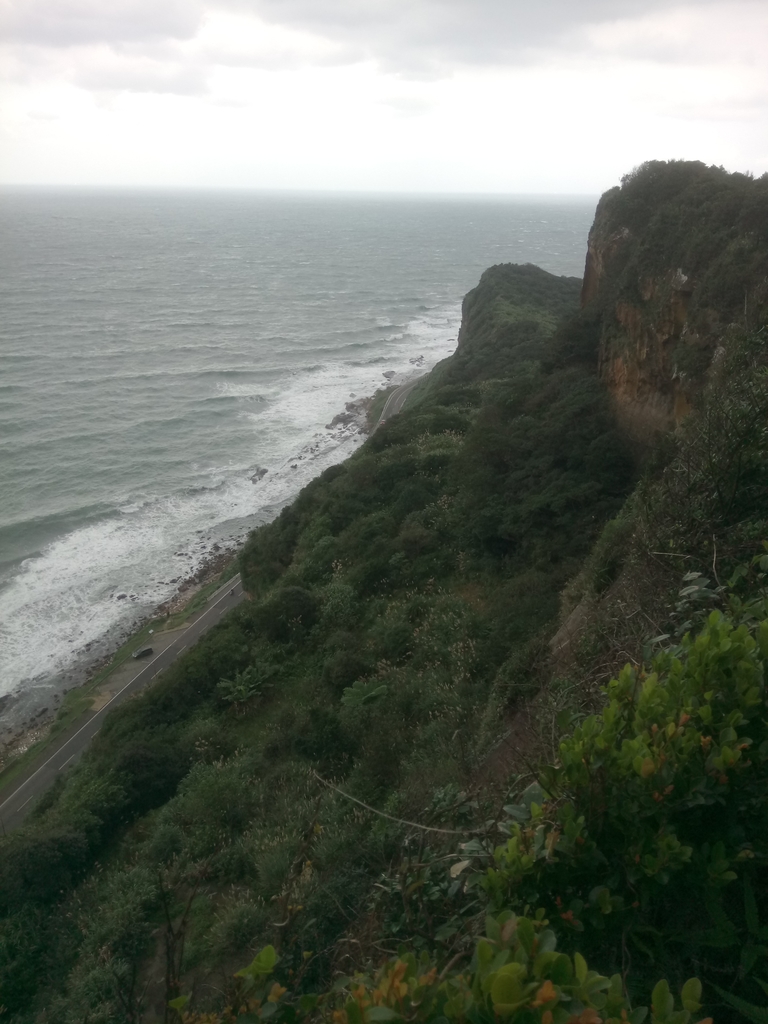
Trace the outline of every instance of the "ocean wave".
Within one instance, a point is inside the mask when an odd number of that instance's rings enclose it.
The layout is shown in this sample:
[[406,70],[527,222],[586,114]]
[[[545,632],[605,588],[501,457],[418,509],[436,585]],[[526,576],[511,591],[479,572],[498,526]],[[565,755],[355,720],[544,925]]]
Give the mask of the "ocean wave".
[[[362,441],[352,427],[329,429],[325,426],[353,395],[365,395],[388,383],[379,369],[384,363],[397,374],[413,373],[414,340],[434,355],[447,355],[451,347],[450,332],[455,327],[456,307],[452,307],[431,324],[419,318],[410,321],[402,338],[394,340],[390,353],[362,362],[349,360],[332,365],[311,362],[286,377],[266,410],[247,414],[261,427],[258,460],[247,463],[268,471],[254,482],[244,467],[210,467],[202,471],[210,482],[190,485],[167,497],[122,500],[111,515],[78,527],[44,546],[36,558],[25,560],[0,592],[0,644],[2,654],[0,693],[50,680],[83,656],[88,647],[147,613],[174,594],[176,581],[197,571],[213,543],[226,539],[227,524],[262,521],[268,510],[277,511],[320,471],[350,455]],[[250,384],[217,381],[206,402],[228,397],[252,397]],[[232,388],[234,393],[223,397],[218,388]],[[162,427],[165,418],[157,417],[153,427]],[[239,541],[246,529],[241,524]]]
[[[353,425],[327,428],[349,400],[372,394],[383,386],[428,368],[454,350],[461,316],[460,297],[491,261],[541,262],[555,273],[579,273],[592,207],[574,215],[542,205],[516,213],[514,205],[480,203],[475,226],[457,247],[455,216],[420,218],[420,204],[410,204],[396,233],[389,203],[370,222],[365,238],[343,205],[249,199],[224,228],[203,199],[163,222],[163,203],[134,201],[122,222],[119,202],[110,207],[110,230],[86,239],[81,218],[71,217],[72,239],[59,223],[56,265],[44,240],[50,217],[69,200],[47,200],[33,231],[16,218],[14,250],[5,231],[0,282],[4,312],[0,333],[5,353],[3,384],[8,407],[27,394],[17,414],[24,440],[38,445],[3,461],[4,516],[21,522],[18,535],[0,535],[3,555],[12,561],[0,577],[0,677],[5,688],[44,685],[79,663],[88,647],[122,634],[139,615],[172,596],[178,579],[195,572],[213,543],[230,544],[251,526],[271,517],[317,474],[363,444]],[[22,439],[11,419],[5,434],[9,445]],[[24,274],[15,271],[13,251],[24,252]],[[35,257],[48,272],[29,275]],[[569,253],[547,264],[542,253]],[[2,217],[17,217],[18,203]]]
[[0,591],[0,695],[48,681],[84,656],[88,647],[110,633],[126,628],[174,594],[178,581],[197,572],[215,543],[242,541],[245,527],[238,536],[227,535],[228,523],[261,521],[266,508],[278,509],[318,473],[354,450],[354,439],[348,434],[326,432],[295,448],[271,465],[257,486],[247,477],[239,473],[210,486],[190,487],[165,499],[125,506],[120,519],[109,518],[78,529],[48,544],[35,559],[24,559],[13,576]]
[[218,398],[242,398],[264,402],[269,401],[268,397],[263,394],[263,390],[259,385],[246,383],[224,382],[220,382],[216,384],[216,388],[219,394],[210,397],[212,401]]

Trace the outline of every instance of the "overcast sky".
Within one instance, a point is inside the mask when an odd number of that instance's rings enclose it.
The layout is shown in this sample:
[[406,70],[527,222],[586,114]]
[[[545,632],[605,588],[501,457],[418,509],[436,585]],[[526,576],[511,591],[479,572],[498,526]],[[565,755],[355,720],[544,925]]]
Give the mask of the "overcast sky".
[[768,0],[546,0],[0,0],[0,181],[8,183],[190,186],[505,193],[600,193],[638,163],[651,158],[696,158],[758,175],[768,171]]

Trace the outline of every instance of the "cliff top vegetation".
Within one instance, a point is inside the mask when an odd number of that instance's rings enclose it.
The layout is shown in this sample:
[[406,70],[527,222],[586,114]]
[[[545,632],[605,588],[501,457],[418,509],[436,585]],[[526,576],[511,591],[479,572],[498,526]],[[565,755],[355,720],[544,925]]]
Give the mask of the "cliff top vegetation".
[[762,325],[768,300],[768,174],[756,179],[746,174],[732,173],[694,161],[648,161],[627,174],[618,186],[605,193],[599,203],[590,236],[584,291],[585,301],[598,298],[604,310],[621,299],[647,307],[650,315],[664,303],[673,289],[691,298],[686,312],[690,331],[709,337],[714,343],[732,322],[742,330],[756,330]]

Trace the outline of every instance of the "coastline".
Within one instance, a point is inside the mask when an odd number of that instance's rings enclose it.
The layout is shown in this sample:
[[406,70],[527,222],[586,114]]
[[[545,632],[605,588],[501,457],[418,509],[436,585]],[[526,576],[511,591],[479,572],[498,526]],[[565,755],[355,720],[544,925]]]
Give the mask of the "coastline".
[[101,692],[124,663],[130,661],[130,653],[150,631],[158,633],[175,629],[200,606],[199,596],[217,588],[237,571],[237,562],[240,546],[211,553],[200,568],[180,583],[173,597],[145,616],[111,645],[109,652],[94,660],[82,660],[67,671],[69,684],[58,699],[53,697],[54,708],[45,707],[16,727],[0,729],[0,789],[7,780],[6,776],[32,748],[41,748],[92,706],[98,703]]
[[[159,633],[177,628],[205,602],[200,598],[218,587],[237,571],[237,559],[245,537],[230,546],[215,543],[194,572],[180,580],[173,595],[143,616],[130,627],[102,641],[105,650],[95,657],[82,656],[61,675],[66,684],[60,691],[49,696],[45,705],[19,723],[0,723],[0,789],[13,778],[18,770],[40,752],[66,728],[91,708],[96,707],[111,678],[130,657],[130,653],[151,631]],[[355,435],[352,439],[358,441],[372,433],[386,398],[392,391],[425,375],[423,356],[410,359],[413,368],[411,372],[384,371],[385,384],[372,395],[361,397],[353,396],[326,426],[326,430]],[[14,705],[13,691],[0,699],[0,713]],[[250,480],[257,485],[267,471],[258,468]],[[306,456],[300,452],[293,467]]]

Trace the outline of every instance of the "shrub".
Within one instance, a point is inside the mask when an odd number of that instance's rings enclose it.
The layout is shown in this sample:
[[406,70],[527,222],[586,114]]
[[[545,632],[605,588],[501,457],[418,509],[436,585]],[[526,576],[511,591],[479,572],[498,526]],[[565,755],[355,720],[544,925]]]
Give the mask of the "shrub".
[[253,620],[257,627],[270,641],[282,643],[299,640],[317,622],[318,612],[317,600],[311,592],[298,586],[288,586],[276,591],[272,596],[253,611]]
[[357,751],[357,744],[354,739],[344,728],[336,712],[326,707],[316,707],[309,710],[297,724],[295,731],[294,748],[300,755],[317,763],[323,769],[339,769],[348,763]]
[[[572,957],[557,951],[557,940],[540,913],[535,919],[505,914],[487,920],[487,934],[478,942],[470,968],[459,971],[451,963],[442,971],[425,951],[419,958],[405,951],[390,959],[373,975],[360,974],[341,980],[327,994],[298,996],[270,978],[279,960],[272,945],[261,950],[250,965],[237,973],[238,985],[231,1012],[217,1020],[272,1020],[279,1024],[312,1018],[342,1024],[378,1024],[388,1022],[492,1021],[502,1019],[514,1024],[552,1024],[557,1021],[578,1024],[642,1024],[648,1012],[646,1007],[632,1009],[619,974],[608,978],[591,969],[579,953]],[[698,978],[690,978],[682,987],[678,1002],[665,980],[658,982],[651,993],[651,1024],[688,1024],[701,1007],[702,986]],[[188,1024],[216,1024],[216,1018],[188,1015]]]
[[[529,789],[525,803],[511,808],[510,839],[497,849],[484,884],[493,905],[521,907],[534,898],[572,935],[585,933],[579,942],[596,943],[603,953],[622,936],[632,945],[635,970],[660,957],[680,971],[693,960],[706,963],[706,949],[718,948],[717,977],[736,980],[748,973],[756,960],[742,957],[750,942],[752,888],[768,859],[768,735],[765,668],[768,657],[768,603],[760,599],[747,608],[735,601],[736,615],[712,612],[700,633],[657,655],[649,672],[627,667],[607,688],[609,703],[602,714],[589,717],[560,746],[560,765],[539,772],[541,786]],[[670,900],[674,901],[676,921],[670,922]]]
[[367,660],[354,650],[340,650],[329,656],[324,662],[322,677],[324,683],[337,695],[357,680],[366,675],[369,670],[370,666]]
[[189,753],[159,740],[154,743],[139,740],[122,748],[115,762],[115,772],[123,783],[126,797],[125,811],[128,815],[141,814],[164,803],[175,792],[178,785],[189,769],[191,761]]

